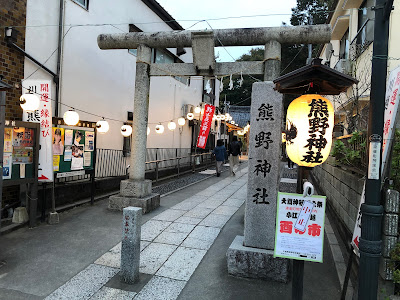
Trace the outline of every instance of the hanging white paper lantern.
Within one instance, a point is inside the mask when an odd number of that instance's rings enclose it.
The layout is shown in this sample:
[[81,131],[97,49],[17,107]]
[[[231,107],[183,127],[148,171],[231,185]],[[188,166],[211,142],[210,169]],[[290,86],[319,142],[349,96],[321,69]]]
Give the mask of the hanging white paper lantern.
[[147,135],[151,134],[150,133],[150,129],[151,128],[147,127]]
[[215,119],[218,121],[222,120],[221,119],[221,115],[216,115]]
[[229,121],[233,120],[233,117],[231,115],[229,118]]
[[180,117],[178,120],[178,125],[182,126],[185,125],[185,121],[186,123],[185,118],[181,117]]
[[187,116],[188,121],[189,120],[193,120],[194,118],[194,114],[192,113],[188,113]]
[[328,99],[316,94],[307,94],[299,97],[292,101],[287,110],[286,133],[286,148],[288,156],[292,161],[300,166],[309,167],[313,167],[321,164],[326,160],[330,153],[332,142],[332,135],[334,123],[334,110],[332,105]]
[[164,132],[164,126],[161,124],[157,125],[156,125],[155,129],[156,133],[161,134]]
[[194,113],[199,114],[201,111],[201,109],[199,106],[195,107],[194,112]]
[[63,116],[63,121],[64,119],[65,124],[73,126],[77,124],[79,121],[79,114],[76,112],[72,110],[69,110],[65,112]]
[[109,131],[109,125],[107,121],[103,119],[103,120],[98,121],[96,124],[97,131],[102,134],[103,134]]
[[129,125],[125,125],[121,126],[121,134],[125,137],[129,137],[132,133],[132,127]]
[[222,115],[220,115],[220,120],[223,120],[221,121],[225,120],[225,115],[220,114]]
[[236,126],[238,126],[237,122],[235,125]]
[[231,124],[235,124],[235,121],[231,120],[233,121],[230,121]]
[[176,129],[176,123],[172,121],[171,120],[168,124],[168,129],[172,131]]
[[25,111],[34,111],[38,109],[40,105],[40,100],[38,96],[34,94],[23,94],[20,98],[20,104],[21,108]]
[[230,115],[231,114],[227,113],[225,115],[225,120],[229,121],[228,120],[230,119]]

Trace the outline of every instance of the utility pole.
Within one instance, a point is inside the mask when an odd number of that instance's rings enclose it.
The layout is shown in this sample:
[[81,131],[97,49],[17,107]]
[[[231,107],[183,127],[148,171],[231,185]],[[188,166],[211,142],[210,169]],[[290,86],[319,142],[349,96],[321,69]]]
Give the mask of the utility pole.
[[[366,182],[365,199],[365,203],[361,205],[362,218],[361,227],[361,236],[359,244],[360,254],[360,262],[358,276],[359,280],[358,285],[358,299],[361,300],[377,299],[378,286],[379,266],[382,242],[381,237],[381,225],[383,212],[383,208],[381,204],[381,171],[382,141],[384,117],[386,82],[389,29],[389,18],[392,8],[393,0],[377,0],[374,9],[375,15],[373,51],[369,115],[368,134],[370,144],[369,151],[369,157],[368,176]],[[373,160],[375,160],[376,168],[373,168]]]

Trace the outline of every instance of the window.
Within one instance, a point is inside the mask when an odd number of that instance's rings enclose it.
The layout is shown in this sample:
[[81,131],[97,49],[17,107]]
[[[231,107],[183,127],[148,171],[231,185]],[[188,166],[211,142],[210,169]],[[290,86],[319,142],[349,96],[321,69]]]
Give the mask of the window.
[[159,64],[170,63],[174,63],[175,61],[174,56],[167,51],[162,50],[158,49],[155,49],[154,54],[154,63]]
[[[129,24],[129,32],[142,32],[142,30],[133,24]],[[136,56],[137,56],[137,49],[128,49],[128,52],[133,55]]]
[[359,9],[358,16],[358,29],[357,44],[361,45],[365,47],[369,45],[373,41],[374,29],[374,22],[372,21],[375,17],[372,8],[375,4],[375,0],[365,0],[362,4]]
[[73,0],[74,2],[78,4],[84,8],[88,10],[89,0]]
[[348,59],[349,57],[349,36],[349,30],[347,30],[340,41],[339,58],[340,59]]

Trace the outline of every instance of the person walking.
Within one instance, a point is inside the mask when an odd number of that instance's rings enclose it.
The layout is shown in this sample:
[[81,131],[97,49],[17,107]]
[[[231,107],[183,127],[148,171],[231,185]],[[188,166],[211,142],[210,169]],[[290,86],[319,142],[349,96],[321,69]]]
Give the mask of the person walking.
[[223,142],[224,141],[220,139],[218,140],[217,141],[217,145],[212,152],[215,156],[216,160],[216,171],[217,177],[219,177],[221,172],[222,165],[226,159],[227,155],[227,152]]
[[239,156],[241,153],[241,147],[239,142],[238,141],[237,136],[233,136],[232,141],[229,145],[229,160],[231,175],[234,176],[235,174],[236,169],[235,168],[239,163]]

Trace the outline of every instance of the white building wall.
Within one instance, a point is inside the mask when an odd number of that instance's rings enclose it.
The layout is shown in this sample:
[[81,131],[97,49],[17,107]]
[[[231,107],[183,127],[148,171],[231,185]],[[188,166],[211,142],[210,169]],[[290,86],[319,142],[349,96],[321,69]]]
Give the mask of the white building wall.
[[[64,0],[64,32],[61,75],[60,82],[60,103],[59,116],[62,117],[65,111],[72,107],[78,110],[81,120],[96,121],[103,117],[110,123],[109,133],[98,135],[97,148],[116,149],[122,149],[123,138],[119,131],[123,121],[127,121],[127,112],[133,110],[136,57],[125,50],[100,50],[97,44],[97,36],[102,33],[114,33],[129,32],[129,24],[133,24],[145,32],[173,30],[140,0],[122,0],[116,1],[102,0],[90,1],[88,11],[71,0]],[[45,65],[56,73],[57,50],[52,56],[53,51],[57,49],[59,1],[28,0],[27,17],[26,51],[43,63],[50,57]],[[176,121],[180,114],[181,106],[186,103],[196,105],[201,102],[202,88],[201,80],[196,80],[188,87],[172,78],[168,77],[151,78],[149,122],[168,121],[174,117]],[[152,133],[148,136],[148,147],[168,148],[180,147],[190,147],[191,129],[185,124],[181,139],[178,129],[173,133],[167,130],[167,122],[163,124],[166,129],[164,134],[155,138],[154,125],[150,124]],[[25,78],[39,67],[26,58],[25,65]],[[33,79],[52,79],[51,76],[40,70],[29,78]],[[191,50],[180,58],[187,62],[191,62]],[[87,26],[83,24],[117,24],[119,25]],[[54,25],[46,27],[29,27],[29,25]],[[175,91],[175,109],[173,112]]]

